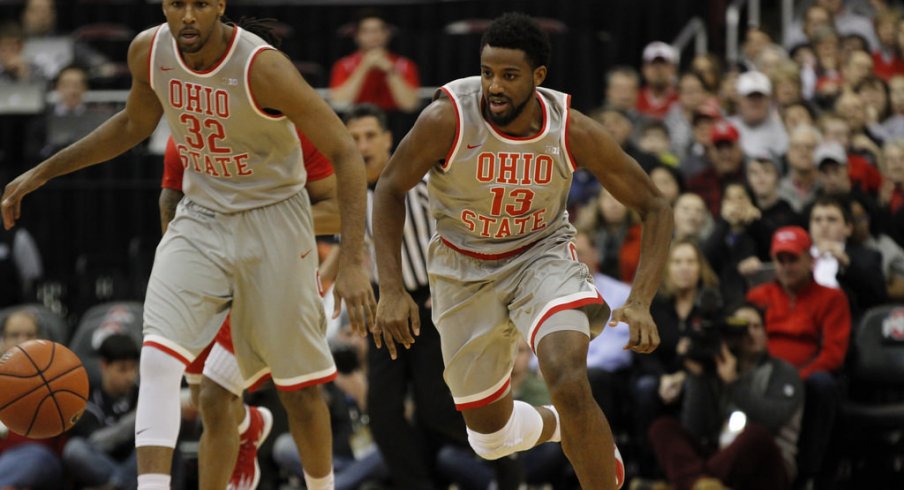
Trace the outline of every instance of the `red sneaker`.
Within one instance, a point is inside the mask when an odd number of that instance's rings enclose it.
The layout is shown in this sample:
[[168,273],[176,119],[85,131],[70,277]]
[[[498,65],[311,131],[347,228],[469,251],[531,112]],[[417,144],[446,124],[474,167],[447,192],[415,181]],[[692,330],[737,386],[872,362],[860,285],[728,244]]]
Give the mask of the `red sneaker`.
[[615,453],[616,469],[616,478],[617,488],[621,489],[625,481],[625,468],[623,460],[621,455],[616,445],[614,448]]
[[227,490],[255,490],[260,480],[260,469],[257,457],[257,451],[272,429],[273,421],[272,413],[265,407],[248,406],[250,421],[249,426],[240,436],[240,446],[238,456],[234,469],[227,486]]

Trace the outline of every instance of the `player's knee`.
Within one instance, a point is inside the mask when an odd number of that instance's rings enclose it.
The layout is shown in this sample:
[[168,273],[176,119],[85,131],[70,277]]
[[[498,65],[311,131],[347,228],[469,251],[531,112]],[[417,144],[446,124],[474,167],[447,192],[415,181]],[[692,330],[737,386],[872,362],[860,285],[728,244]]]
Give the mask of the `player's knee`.
[[236,404],[241,404],[241,400],[234,394],[220,386],[215,382],[207,378],[203,378],[199,390],[198,398],[200,411],[206,423],[214,422],[219,419],[225,418],[235,410],[226,410]]
[[551,396],[558,406],[561,404],[577,403],[584,398],[591,396],[590,388],[586,368],[583,366],[557,365],[554,369],[550,369],[548,373],[545,368],[541,368]]
[[305,418],[321,408],[325,403],[320,394],[320,386],[312,386],[301,389],[288,391],[284,390],[278,390],[279,397],[283,405],[290,414]]
[[141,351],[140,370],[141,382],[139,386],[139,395],[136,418],[136,447],[151,446],[174,447],[178,436],[180,420],[180,401],[179,392],[185,365],[178,359],[154,347],[144,346]]
[[530,449],[536,445],[541,434],[543,426],[542,418],[535,408],[523,402],[516,401],[511,415],[505,426],[498,431],[488,434],[477,433],[469,428],[467,430],[469,443],[477,455],[488,460],[496,460],[520,451]]

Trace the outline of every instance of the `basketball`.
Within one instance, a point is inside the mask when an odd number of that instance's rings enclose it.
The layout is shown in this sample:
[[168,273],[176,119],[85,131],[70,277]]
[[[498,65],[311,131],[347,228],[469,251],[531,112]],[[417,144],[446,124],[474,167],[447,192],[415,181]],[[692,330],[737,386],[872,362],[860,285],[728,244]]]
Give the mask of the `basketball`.
[[89,392],[87,373],[79,358],[65,346],[48,340],[31,340],[12,348],[0,357],[0,421],[13,432],[30,438],[39,439],[57,436],[69,429],[78,421],[85,409]]

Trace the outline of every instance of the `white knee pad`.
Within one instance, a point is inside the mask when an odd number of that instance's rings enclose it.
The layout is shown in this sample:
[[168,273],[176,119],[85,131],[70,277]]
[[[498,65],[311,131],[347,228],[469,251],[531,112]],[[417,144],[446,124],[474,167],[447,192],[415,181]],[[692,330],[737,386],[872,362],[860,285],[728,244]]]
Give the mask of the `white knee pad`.
[[516,452],[530,449],[536,445],[542,432],[543,426],[543,419],[539,412],[529,404],[519,401],[515,401],[513,411],[509,420],[501,430],[490,434],[483,434],[467,429],[469,443],[476,453],[483,458],[489,460],[496,460]]
[[244,380],[241,375],[235,354],[229,351],[218,343],[215,342],[204,365],[203,371],[203,375],[209,378],[225,389],[237,396],[242,397],[244,389]]
[[185,365],[178,359],[154,347],[144,346],[141,350],[139,395],[137,407],[135,430],[136,438],[136,447],[148,446],[175,447],[178,436],[181,417],[180,396],[180,387]]

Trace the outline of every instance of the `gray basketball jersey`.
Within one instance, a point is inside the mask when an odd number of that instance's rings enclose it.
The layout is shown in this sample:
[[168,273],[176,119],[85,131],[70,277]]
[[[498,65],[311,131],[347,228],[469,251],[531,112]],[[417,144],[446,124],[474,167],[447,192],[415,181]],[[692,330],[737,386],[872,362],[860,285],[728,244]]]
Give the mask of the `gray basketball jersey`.
[[161,24],[154,37],[149,61],[151,86],[159,98],[174,138],[181,162],[185,168],[183,192],[195,203],[219,212],[233,213],[260,207],[284,200],[298,193],[304,188],[306,177],[301,149],[293,125],[284,115],[270,114],[257,105],[250,88],[250,67],[257,54],[267,49],[276,49],[255,35],[236,26],[225,56],[209,70],[195,71],[187,66],[178,51],[175,40],[166,24]]
[[534,136],[518,138],[505,135],[482,117],[481,77],[470,77],[451,82],[440,88],[455,106],[457,129],[454,142],[444,162],[432,168],[429,180],[431,211],[436,221],[437,232],[447,245],[463,253],[480,258],[501,258],[516,253],[568,224],[566,201],[574,167],[565,143],[565,137],[570,95],[539,87],[537,95],[542,111],[543,121],[541,130]]

